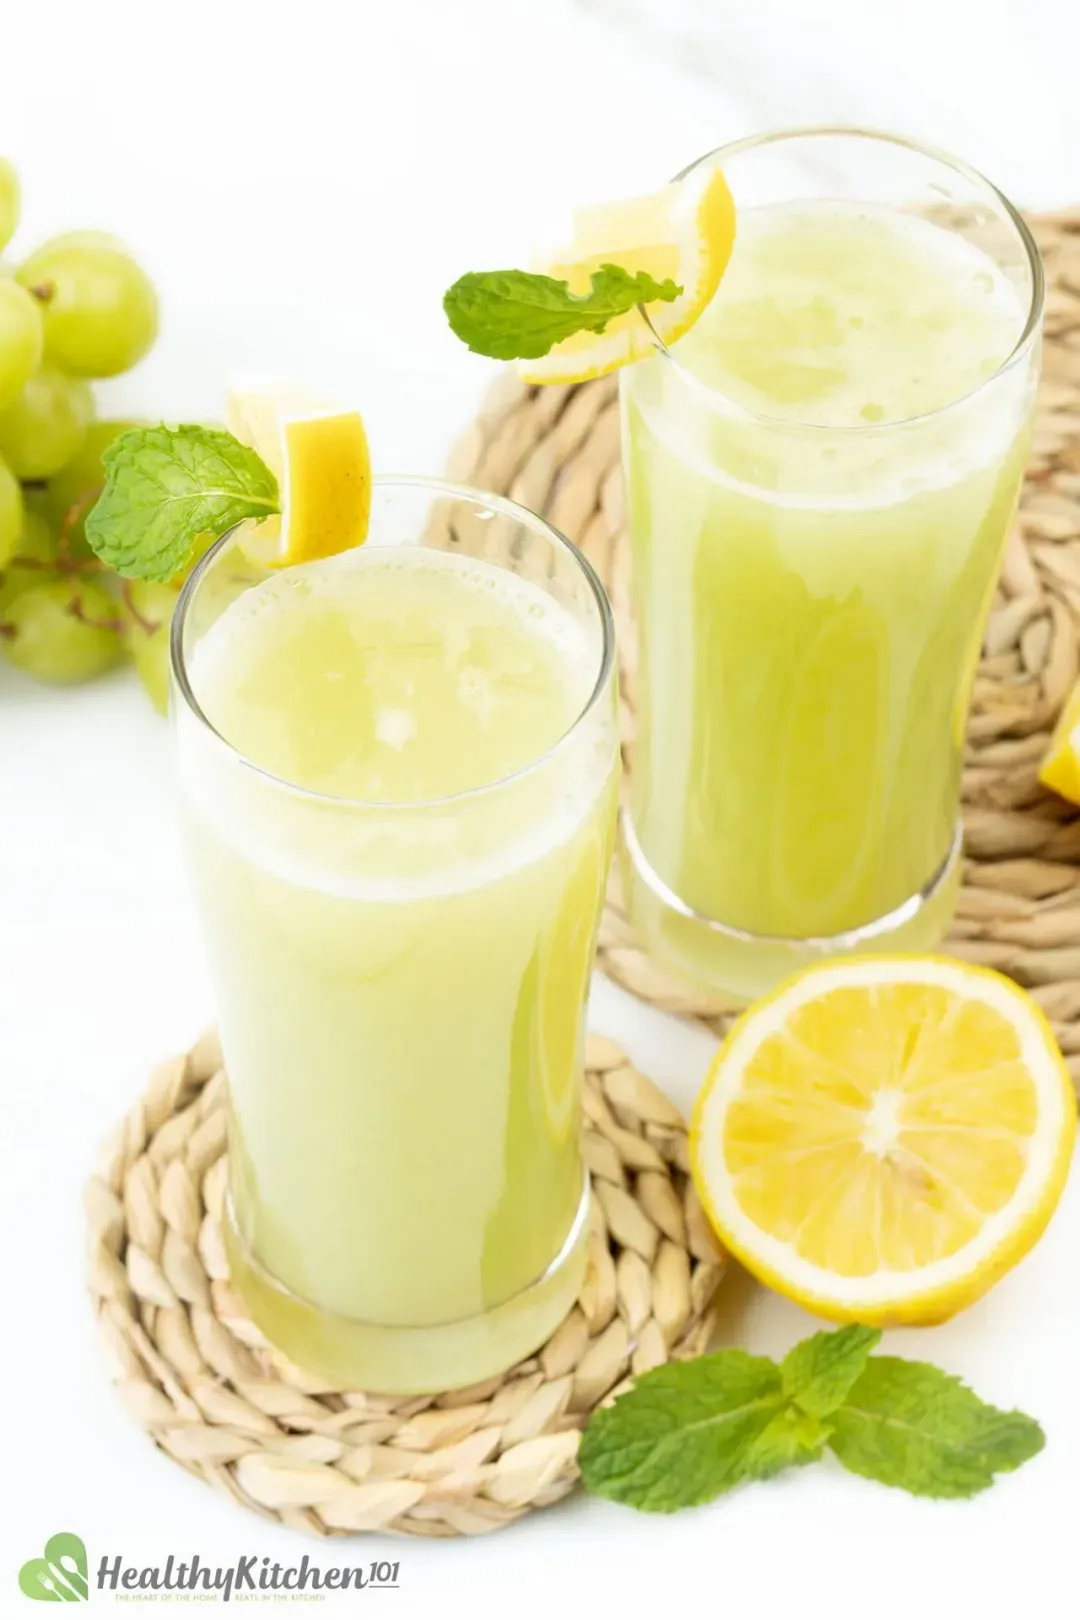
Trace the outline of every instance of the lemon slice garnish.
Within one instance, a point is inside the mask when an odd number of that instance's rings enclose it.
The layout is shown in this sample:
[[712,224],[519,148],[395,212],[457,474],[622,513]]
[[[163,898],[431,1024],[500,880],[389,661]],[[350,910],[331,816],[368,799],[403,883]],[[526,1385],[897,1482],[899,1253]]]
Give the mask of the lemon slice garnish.
[[[533,269],[568,283],[575,294],[589,291],[593,271],[610,262],[633,274],[644,270],[659,282],[670,277],[685,290],[671,303],[656,301],[646,307],[654,332],[667,345],[679,339],[699,317],[715,293],[731,255],[735,232],[734,204],[721,170],[704,168],[647,196],[589,207],[574,214],[572,242],[549,261],[534,264]],[[653,352],[654,336],[636,308],[611,320],[603,333],[581,332],[555,345],[545,357],[517,362],[519,373],[529,383],[572,383],[594,378]]]
[[277,478],[282,514],[259,523],[244,536],[243,548],[267,566],[282,567],[333,555],[364,543],[367,534],[371,495],[371,471],[367,439],[362,418],[356,410],[336,410],[298,388],[275,380],[231,386],[227,394],[226,425],[235,437],[255,450]]
[[711,1222],[727,1247],[762,1281],[821,1316],[870,1324],[942,1321],[978,1298],[1033,1246],[1055,1209],[1066,1179],[1076,1133],[1076,1101],[1062,1056],[1039,1008],[1017,985],[997,973],[938,957],[857,958],[815,968],[789,982],[738,1019],[715,1059],[695,1108],[690,1145],[693,1179]]

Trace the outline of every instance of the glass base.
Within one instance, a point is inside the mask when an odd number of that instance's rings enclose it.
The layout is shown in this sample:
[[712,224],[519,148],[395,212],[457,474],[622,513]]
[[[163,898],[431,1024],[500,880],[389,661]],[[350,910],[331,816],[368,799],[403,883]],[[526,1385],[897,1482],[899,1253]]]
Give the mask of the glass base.
[[558,1255],[540,1277],[509,1300],[475,1316],[428,1326],[387,1326],[344,1317],[325,1310],[292,1292],[262,1266],[238,1231],[230,1201],[226,1204],[223,1234],[232,1280],[257,1327],[296,1366],[342,1387],[390,1395],[428,1394],[463,1388],[506,1371],[540,1347],[573,1307],[584,1279],[588,1236],[589,1186],[588,1178],[570,1231]]
[[662,968],[687,985],[728,1006],[743,1005],[766,993],[795,972],[824,960],[850,954],[917,953],[935,950],[946,933],[954,915],[961,874],[962,831],[959,822],[947,858],[925,887],[892,911],[856,929],[830,937],[792,938],[758,935],[729,927],[694,910],[667,886],[646,860],[627,812],[621,818],[620,854],[628,913],[640,943]]

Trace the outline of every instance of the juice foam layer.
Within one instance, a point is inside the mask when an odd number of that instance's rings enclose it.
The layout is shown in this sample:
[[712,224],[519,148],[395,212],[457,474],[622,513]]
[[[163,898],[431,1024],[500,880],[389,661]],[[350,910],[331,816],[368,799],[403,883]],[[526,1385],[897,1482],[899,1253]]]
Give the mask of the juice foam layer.
[[679,362],[734,403],[781,420],[838,428],[908,421],[966,397],[1001,366],[1019,340],[1027,311],[1017,291],[996,262],[972,241],[923,217],[896,210],[835,202],[751,208],[740,215],[735,250],[715,299],[676,351]]
[[282,885],[331,897],[397,904],[475,889],[530,866],[576,837],[612,783],[616,758],[612,704],[591,701],[599,665],[599,626],[586,628],[562,605],[530,581],[476,559],[421,548],[370,549],[272,575],[230,604],[197,645],[189,664],[192,688],[217,737],[182,710],[179,716],[179,756],[184,795],[202,830]]
[[473,559],[417,549],[406,551],[358,551],[273,576],[232,604],[198,648],[192,674],[197,697],[216,730],[248,759],[274,775],[307,790],[374,803],[417,803],[440,799],[500,781],[546,753],[567,732],[588,700],[592,674],[584,637],[575,621],[550,596],[522,578]]

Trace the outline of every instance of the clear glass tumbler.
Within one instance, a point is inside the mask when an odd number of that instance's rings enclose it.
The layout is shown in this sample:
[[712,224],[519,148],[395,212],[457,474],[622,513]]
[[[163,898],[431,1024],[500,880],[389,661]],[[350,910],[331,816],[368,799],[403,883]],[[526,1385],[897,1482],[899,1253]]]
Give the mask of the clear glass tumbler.
[[692,167],[720,165],[735,198],[735,251],[715,300],[686,338],[622,373],[623,443],[637,628],[637,744],[622,850],[630,907],[641,938],[672,971],[700,988],[745,1001],[805,963],[853,950],[932,949],[950,923],[959,875],[959,800],[965,728],[981,640],[1022,476],[1039,363],[1044,276],[1023,218],[989,182],[959,161],[895,137],[848,129],[814,129],[762,136],[714,151]]
[[[267,772],[207,719],[208,649],[222,620],[269,576],[244,553],[242,531],[224,536],[185,585],[172,625],[174,712],[190,855],[217,997],[231,1108],[227,1242],[234,1281],[259,1327],[292,1361],[347,1386],[410,1394],[465,1385],[494,1374],[534,1350],[572,1305],[584,1273],[588,1194],[581,1142],[583,1029],[589,977],[614,832],[617,760],[612,623],[604,593],[588,563],[556,530],[514,503],[421,479],[375,479],[369,541],[320,569],[397,569],[396,599],[421,641],[439,569],[465,560],[509,606],[500,657],[527,637],[530,619],[556,617],[582,673],[582,706],[559,741],[504,778],[433,800],[358,803]],[[286,658],[331,662],[335,651],[305,639],[302,616]],[[448,695],[445,718],[425,714],[436,747],[453,750],[455,711]],[[396,708],[389,717],[407,736],[410,718]],[[223,680],[219,633],[214,681]]]

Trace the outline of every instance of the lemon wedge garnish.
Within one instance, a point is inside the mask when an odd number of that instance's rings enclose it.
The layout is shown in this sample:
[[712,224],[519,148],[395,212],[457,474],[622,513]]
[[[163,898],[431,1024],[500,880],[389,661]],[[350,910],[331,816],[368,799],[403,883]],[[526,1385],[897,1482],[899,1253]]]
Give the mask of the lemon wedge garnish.
[[1038,773],[1039,781],[1073,803],[1080,804],[1080,682],[1076,682],[1064,705],[1049,746]]
[[[535,264],[533,268],[555,279],[567,281],[575,294],[589,292],[592,273],[606,263],[616,264],[632,274],[645,271],[658,281],[671,277],[684,291],[674,302],[657,301],[645,306],[654,331],[666,345],[674,342],[690,328],[713,297],[731,255],[735,233],[734,204],[721,170],[704,168],[647,196],[590,207],[574,214],[572,242],[548,261]],[[637,308],[612,319],[602,333],[583,331],[555,345],[545,357],[518,361],[518,372],[527,383],[572,383],[600,376],[654,351],[653,333]]]
[[294,386],[276,381],[232,385],[227,394],[226,426],[236,438],[256,451],[278,480],[281,514],[258,523],[243,539],[244,549],[267,566],[282,567],[326,557],[362,544],[367,535],[371,495],[371,470],[366,432],[359,412],[335,410]]
[[855,958],[812,968],[754,1006],[736,1022],[717,1055],[695,1108],[690,1143],[692,1178],[720,1239],[760,1280],[819,1315],[868,1325],[943,1321],[978,1298],[1033,1246],[1055,1209],[1067,1176],[1076,1132],[1076,1101],[1061,1053],[1037,1004],[1013,982],[988,970],[937,957]]

